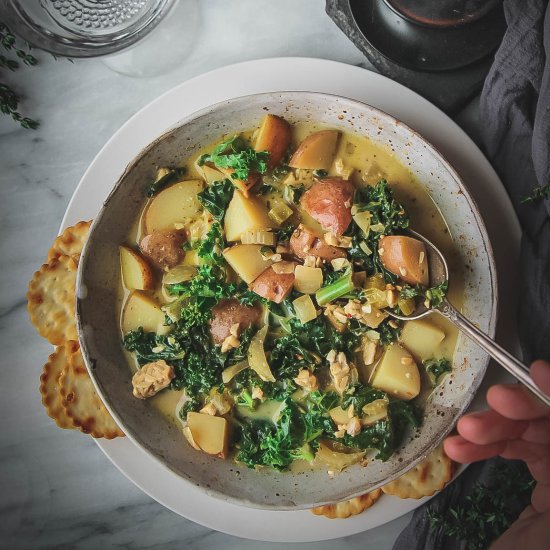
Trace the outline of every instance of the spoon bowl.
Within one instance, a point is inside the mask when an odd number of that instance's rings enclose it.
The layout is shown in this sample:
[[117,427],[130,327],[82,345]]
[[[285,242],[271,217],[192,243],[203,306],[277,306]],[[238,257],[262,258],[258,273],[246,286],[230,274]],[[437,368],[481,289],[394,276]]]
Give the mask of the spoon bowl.
[[[436,312],[450,320],[458,329],[474,341],[494,359],[548,406],[550,406],[550,397],[541,391],[530,376],[528,368],[467,319],[445,298],[436,306],[432,306],[429,301],[424,301],[416,307],[415,311],[410,315],[404,315],[396,312],[389,308],[385,310],[390,316],[403,321],[419,319]],[[428,264],[430,288],[449,281],[449,271],[447,262],[441,251],[430,241],[420,234],[412,230],[407,230],[407,235],[423,242],[425,246]]]

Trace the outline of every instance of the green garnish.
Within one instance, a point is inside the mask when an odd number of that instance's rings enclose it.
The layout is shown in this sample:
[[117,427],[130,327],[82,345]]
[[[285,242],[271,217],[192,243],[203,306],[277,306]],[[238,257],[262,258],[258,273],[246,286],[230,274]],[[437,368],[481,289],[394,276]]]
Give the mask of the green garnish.
[[212,215],[215,219],[221,222],[225,215],[226,210],[233,196],[234,191],[234,187],[229,179],[223,179],[225,180],[216,181],[212,183],[197,195],[199,201]]
[[445,358],[441,358],[437,359],[433,358],[432,359],[424,360],[422,363],[430,380],[431,384],[435,387],[447,373],[451,372],[452,368],[449,360]]
[[[0,46],[9,53],[14,52],[19,61],[9,58],[4,55],[0,54],[0,69],[4,68],[14,72],[20,67],[19,60],[28,66],[34,66],[39,62],[34,56],[17,46],[16,38],[4,22],[0,22]],[[0,112],[9,116],[18,123],[25,129],[35,129],[39,127],[39,123],[35,120],[22,116],[18,110],[20,99],[16,92],[9,86],[5,83],[0,83]],[[30,45],[26,46],[30,49]]]
[[279,242],[285,242],[289,240],[291,236],[295,229],[296,228],[292,225],[287,225],[276,231],[276,235],[278,243]]
[[[525,464],[497,459],[496,464],[492,466],[487,484],[477,483],[466,497],[464,505],[457,505],[438,510],[432,505],[428,508],[427,514],[432,531],[439,531],[444,535],[453,539],[463,541],[467,550],[486,550],[514,522],[529,503],[535,483]],[[445,542],[441,541],[441,547],[445,547]]]
[[221,143],[215,147],[212,153],[201,156],[198,162],[199,166],[209,162],[220,168],[228,168],[234,170],[230,178],[235,179],[246,180],[252,171],[263,175],[267,169],[267,161],[269,157],[269,152],[265,151],[258,152],[251,148],[248,144],[242,137],[237,135]]
[[550,198],[550,183],[542,186],[538,186],[534,188],[531,194],[524,198],[521,202],[522,203],[532,202],[546,199]]
[[[359,188],[355,193],[354,206],[358,212],[368,211],[371,215],[370,232],[366,235],[354,221],[351,226],[352,246],[347,252],[351,259],[364,266],[371,273],[381,273],[384,277],[385,281],[389,283],[395,283],[398,277],[383,267],[378,254],[378,242],[381,236],[394,234],[398,231],[409,227],[410,221],[402,205],[394,199],[392,190],[387,181],[382,178],[376,185]],[[379,230],[373,230],[374,226]]]
[[169,172],[157,180],[150,184],[146,193],[147,197],[153,197],[157,193],[166,187],[180,180],[186,173],[186,167],[174,167],[176,168],[171,168]]
[[429,302],[429,306],[434,308],[440,306],[443,302],[445,298],[446,294],[448,290],[448,281],[444,281],[428,289],[425,292],[425,297]]
[[400,298],[405,299],[410,299],[421,298],[429,303],[427,307],[437,307],[442,304],[448,290],[448,281],[444,281],[434,286],[427,289],[419,285],[413,285],[404,284],[399,292]]

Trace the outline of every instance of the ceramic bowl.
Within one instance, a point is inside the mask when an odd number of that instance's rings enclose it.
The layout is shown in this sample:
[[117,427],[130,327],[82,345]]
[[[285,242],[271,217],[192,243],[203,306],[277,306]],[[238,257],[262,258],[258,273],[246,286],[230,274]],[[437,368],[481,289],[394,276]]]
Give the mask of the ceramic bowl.
[[308,92],[279,92],[241,97],[214,105],[180,121],[136,156],[119,179],[95,220],[81,258],[77,280],[77,325],[82,352],[95,385],[110,412],[130,439],[155,458],[158,468],[168,468],[211,495],[242,505],[270,509],[298,509],[341,500],[372,490],[397,477],[417,463],[439,444],[471,401],[488,365],[488,356],[467,339],[459,337],[452,373],[429,399],[422,428],[405,443],[402,449],[385,462],[372,460],[366,468],[356,465],[330,479],[325,470],[297,473],[249,469],[230,460],[220,460],[196,451],[189,446],[178,428],[166,420],[149,402],[135,399],[132,394],[130,371],[122,349],[116,288],[120,277],[118,245],[126,240],[144,205],[144,188],[156,173],[156,167],[176,164],[227,133],[234,133],[256,127],[267,112],[283,115],[289,122],[315,121],[346,131],[363,134],[375,142],[391,148],[395,157],[405,163],[426,189],[440,209],[459,247],[460,261],[466,268],[463,313],[487,333],[493,336],[496,322],[497,282],[490,242],[476,205],[457,173],[433,147],[414,131],[387,114],[360,102],[335,96]]

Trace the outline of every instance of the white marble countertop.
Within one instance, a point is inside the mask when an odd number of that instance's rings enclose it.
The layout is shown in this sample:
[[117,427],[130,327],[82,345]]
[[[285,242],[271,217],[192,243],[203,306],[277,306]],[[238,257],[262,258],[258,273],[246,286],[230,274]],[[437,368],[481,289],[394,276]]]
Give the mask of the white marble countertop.
[[[186,520],[161,506],[128,481],[107,459],[88,436],[56,428],[43,409],[38,391],[40,372],[52,347],[38,336],[28,321],[25,297],[28,281],[44,260],[70,198],[85,169],[110,136],[136,111],[160,94],[186,79],[214,68],[249,59],[278,56],[303,56],[320,57],[368,67],[368,63],[325,14],[323,0],[241,0],[229,3],[222,0],[203,0],[200,4],[201,19],[199,36],[190,57],[170,72],[154,78],[133,78],[115,73],[98,60],[68,62],[37,51],[40,63],[36,68],[23,68],[7,77],[24,98],[21,107],[26,115],[38,118],[42,124],[37,131],[23,130],[0,114],[0,207],[2,276],[0,286],[1,389],[0,416],[3,424],[0,435],[0,510],[0,546],[7,548],[117,548],[260,549],[278,548],[284,545],[246,541],[213,531]],[[411,516],[406,516],[377,529],[345,539],[314,544],[315,549],[388,549]],[[476,104],[463,119],[475,131]],[[311,547],[305,543],[295,548]]]

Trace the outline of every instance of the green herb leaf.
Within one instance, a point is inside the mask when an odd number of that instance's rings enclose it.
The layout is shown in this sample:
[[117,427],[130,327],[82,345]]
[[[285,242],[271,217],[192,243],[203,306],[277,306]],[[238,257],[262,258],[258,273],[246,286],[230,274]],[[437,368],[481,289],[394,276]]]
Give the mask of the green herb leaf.
[[147,197],[152,197],[160,191],[170,185],[179,181],[185,175],[186,171],[186,167],[175,167],[171,168],[169,172],[157,180],[151,183],[146,193]]
[[426,360],[422,362],[428,376],[432,385],[432,386],[436,386],[447,373],[451,372],[452,368],[449,360],[445,358],[441,358],[437,359],[434,358]]
[[234,187],[230,180],[226,179],[213,182],[197,195],[199,201],[212,215],[219,222],[223,221],[227,207],[232,199],[234,191]]
[[538,186],[533,189],[532,193],[523,199],[521,203],[533,202],[550,198],[550,183],[542,186]]
[[234,136],[215,147],[211,154],[203,155],[198,162],[200,166],[209,162],[220,168],[228,168],[234,170],[230,178],[235,179],[246,180],[252,171],[263,175],[266,171],[269,154],[267,151],[258,152],[251,148],[245,140],[240,136]]

